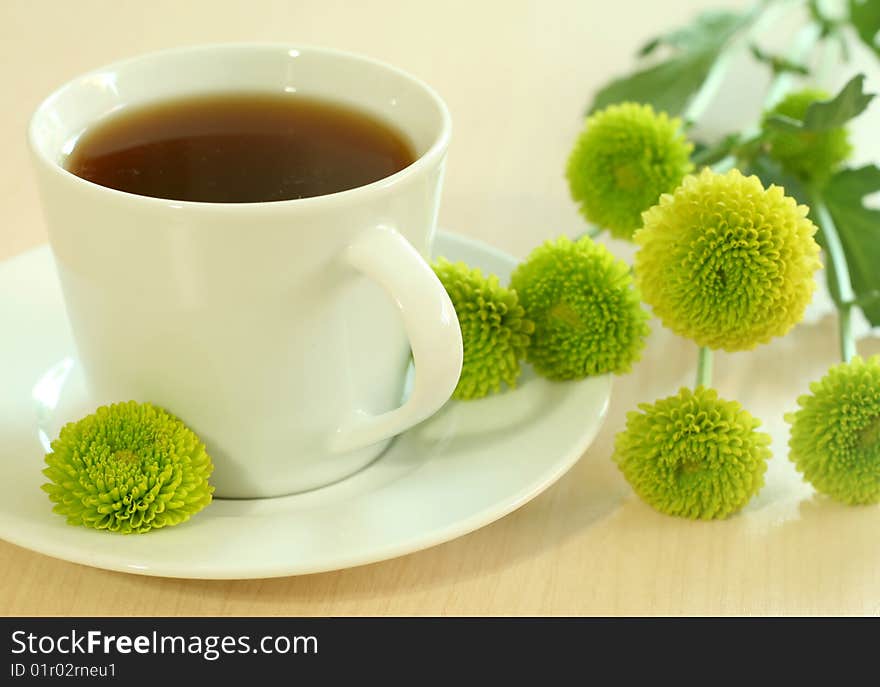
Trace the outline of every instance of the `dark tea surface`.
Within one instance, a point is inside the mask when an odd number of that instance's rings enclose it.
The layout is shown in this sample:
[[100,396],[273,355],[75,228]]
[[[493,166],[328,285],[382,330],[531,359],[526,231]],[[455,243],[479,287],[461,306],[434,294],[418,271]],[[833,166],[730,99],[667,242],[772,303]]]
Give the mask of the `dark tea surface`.
[[408,141],[389,125],[363,112],[334,103],[291,94],[245,94],[239,93],[188,97],[127,109],[95,125],[79,138],[64,165],[72,173],[100,185],[140,195],[187,201],[242,203],[287,200],[328,194],[368,184],[400,171],[416,159]]

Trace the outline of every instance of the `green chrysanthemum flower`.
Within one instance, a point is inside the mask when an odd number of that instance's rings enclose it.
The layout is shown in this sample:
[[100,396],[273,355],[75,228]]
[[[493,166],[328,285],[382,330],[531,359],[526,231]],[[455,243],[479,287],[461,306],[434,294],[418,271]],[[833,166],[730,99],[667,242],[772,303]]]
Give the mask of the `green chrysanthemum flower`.
[[586,119],[586,127],[577,140],[568,161],[566,173],[573,199],[580,204],[581,212],[587,220],[621,238],[631,239],[634,231],[642,225],[641,213],[656,203],[661,194],[672,192],[693,168],[689,158],[693,146],[680,133],[680,120],[669,118],[665,112],[656,113],[650,105],[624,103],[610,106]]
[[[836,168],[851,155],[852,149],[846,128],[840,127],[824,131],[804,131],[796,133],[771,129],[767,132],[766,137],[770,147],[770,155],[780,163],[790,173],[807,182],[821,182],[827,179]],[[830,95],[822,90],[806,89],[789,95],[764,115],[764,120],[773,115],[782,115],[802,122],[811,103],[828,99]]]
[[528,352],[528,359],[539,373],[551,379],[566,380],[612,372],[626,372],[639,357],[649,330],[647,324],[648,315],[640,305],[640,297],[633,287],[629,266],[616,258],[603,246],[584,236],[574,243],[565,236],[536,248],[512,274],[511,285],[517,292],[528,316],[535,321],[535,331]]
[[520,360],[524,359],[534,324],[527,318],[515,292],[500,286],[497,276],[484,277],[479,269],[472,269],[462,262],[453,264],[442,258],[434,264],[434,270],[449,295],[458,316],[462,334],[464,356],[461,376],[452,397],[461,400],[477,399],[499,390],[503,381],[512,389],[521,373]]
[[101,407],[81,420],[64,426],[45,458],[48,467],[43,471],[50,481],[42,487],[56,505],[52,510],[66,517],[69,524],[122,533],[141,533],[181,523],[210,503],[214,489],[207,481],[214,467],[199,438],[179,420],[165,411],[150,404],[131,401]]
[[818,491],[846,504],[866,504],[880,502],[880,356],[875,356],[865,361],[856,356],[851,362],[832,367],[823,379],[810,385],[812,393],[798,398],[799,410],[786,415],[786,420],[791,424],[790,457],[798,470]]
[[695,519],[718,519],[727,517],[742,508],[763,486],[771,437],[755,429],[761,424],[736,402],[720,399],[715,390],[700,386],[694,391],[682,387],[677,395],[649,404],[639,404],[641,412],[628,412],[626,429],[617,435],[613,459],[638,496],[655,509],[665,514]]
[[645,299],[666,327],[702,346],[730,351],[745,350],[784,334],[801,319],[815,287],[814,273],[819,266],[819,248],[813,238],[816,228],[807,218],[808,209],[785,196],[782,188],[773,186],[765,190],[756,176],[745,177],[736,169],[720,175],[705,168],[699,175],[687,177],[673,195],[663,195],[659,204],[644,213],[644,226],[634,237],[640,248],[635,257],[636,281]]

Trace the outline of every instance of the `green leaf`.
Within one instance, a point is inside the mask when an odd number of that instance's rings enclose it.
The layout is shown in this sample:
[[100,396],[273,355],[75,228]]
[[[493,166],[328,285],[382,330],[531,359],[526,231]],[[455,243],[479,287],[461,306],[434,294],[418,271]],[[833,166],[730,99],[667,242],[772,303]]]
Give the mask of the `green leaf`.
[[880,58],[880,10],[880,0],[849,0],[850,20],[863,42]]
[[874,94],[867,94],[863,91],[865,75],[859,74],[851,79],[831,101],[819,101],[812,103],[807,110],[804,122],[804,128],[813,131],[821,131],[840,127],[863,112],[874,97]]
[[799,133],[803,131],[824,131],[841,127],[864,111],[874,97],[874,94],[866,94],[863,89],[865,76],[860,74],[851,79],[834,98],[824,101],[816,101],[810,104],[802,122],[792,118],[779,115],[774,115],[767,118],[765,122],[766,126],[779,130],[795,133]]
[[650,54],[662,44],[672,48],[672,55],[660,63],[614,80],[604,86],[596,95],[588,111],[593,112],[612,104],[627,101],[651,104],[655,109],[665,111],[671,115],[678,115],[684,110],[689,101],[702,85],[723,48],[733,35],[751,20],[752,16],[728,12],[712,12],[699,15],[692,24],[654,39],[641,48],[640,55]]
[[691,51],[698,51],[706,49],[714,49],[734,34],[748,19],[745,15],[728,11],[709,11],[699,14],[691,24],[657,37],[645,44],[638,52],[639,57],[648,55],[661,45],[666,45],[680,50]]
[[750,50],[755,59],[764,64],[768,65],[774,74],[785,73],[793,73],[803,75],[808,75],[809,71],[807,67],[802,64],[792,61],[784,57],[768,53],[761,50],[756,44],[750,44]]
[[717,53],[690,53],[668,60],[650,68],[611,82],[598,92],[590,108],[590,113],[616,103],[628,101],[650,104],[657,110],[666,112],[672,116],[681,114],[690,99],[701,86],[717,57]]
[[[837,228],[849,268],[851,281],[857,300],[869,322],[874,326],[880,326],[880,300],[876,299],[880,291],[880,210],[864,207],[864,196],[880,191],[880,167],[869,165],[855,169],[847,169],[835,174],[824,188],[821,195]],[[833,298],[839,302],[835,277],[831,267],[827,266],[829,286]]]

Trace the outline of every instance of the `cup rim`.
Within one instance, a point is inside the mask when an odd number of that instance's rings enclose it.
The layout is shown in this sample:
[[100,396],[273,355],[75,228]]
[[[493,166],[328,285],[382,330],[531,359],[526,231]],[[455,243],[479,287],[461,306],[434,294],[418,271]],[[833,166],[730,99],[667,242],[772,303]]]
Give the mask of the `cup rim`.
[[[451,137],[451,115],[445,102],[432,87],[412,74],[391,64],[362,54],[315,45],[277,42],[224,42],[184,46],[147,52],[112,62],[79,74],[63,83],[41,100],[32,113],[28,125],[28,142],[33,155],[53,173],[88,191],[108,194],[112,197],[157,206],[197,209],[222,209],[226,211],[253,211],[258,208],[278,209],[288,207],[314,208],[322,205],[357,199],[364,196],[389,189],[436,163],[445,153]],[[131,63],[164,56],[225,50],[271,50],[308,52],[355,60],[393,73],[397,76],[411,82],[424,91],[437,107],[441,117],[440,131],[428,149],[408,166],[393,174],[365,185],[327,194],[302,198],[272,201],[222,202],[181,200],[141,195],[104,186],[78,176],[68,170],[58,161],[46,154],[37,141],[36,119],[65,91],[83,79],[99,73],[124,67]]]

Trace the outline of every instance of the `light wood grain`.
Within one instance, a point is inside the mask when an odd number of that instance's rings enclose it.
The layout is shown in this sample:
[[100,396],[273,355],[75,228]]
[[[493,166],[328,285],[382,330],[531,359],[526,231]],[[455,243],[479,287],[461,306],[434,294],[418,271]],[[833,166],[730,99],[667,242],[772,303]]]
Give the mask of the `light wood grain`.
[[[815,496],[786,460],[787,429],[781,417],[837,357],[834,322],[830,316],[753,352],[717,357],[716,387],[763,419],[775,442],[766,487],[742,514],[722,523],[694,523],[661,516],[637,501],[609,459],[615,433],[624,426],[626,412],[692,382],[696,350],[655,323],[646,354],[633,373],[616,381],[609,417],[599,437],[577,466],[553,488],[505,519],[456,541],[388,562],[333,573],[259,581],[209,582],[146,578],[85,568],[0,543],[0,614],[43,615],[708,614],[880,614],[880,508],[845,508]],[[51,89],[80,72],[124,56],[175,45],[225,41],[284,41],[327,45],[369,54],[403,67],[434,85],[450,104],[455,128],[441,218],[443,227],[485,240],[519,257],[551,235],[580,233],[583,226],[568,196],[561,172],[589,94],[611,75],[629,68],[632,51],[645,39],[713,3],[704,0],[520,2],[389,2],[158,0],[149,3],[5,1],[0,9],[0,80],[6,93],[0,116],[0,208],[0,258],[11,256],[46,240],[23,135],[30,112]],[[726,116],[754,116],[761,77],[732,74],[732,84],[715,108]],[[633,251],[628,245],[609,241],[612,250],[629,259]],[[880,350],[874,339],[860,343],[863,354]]]

